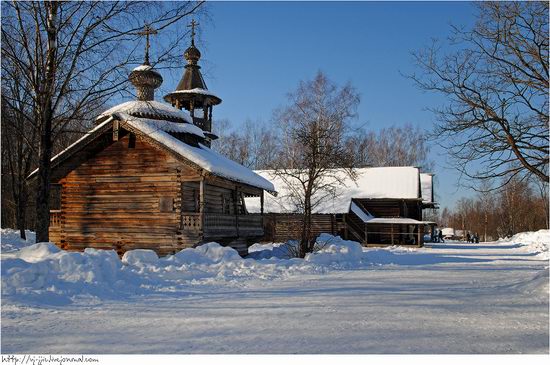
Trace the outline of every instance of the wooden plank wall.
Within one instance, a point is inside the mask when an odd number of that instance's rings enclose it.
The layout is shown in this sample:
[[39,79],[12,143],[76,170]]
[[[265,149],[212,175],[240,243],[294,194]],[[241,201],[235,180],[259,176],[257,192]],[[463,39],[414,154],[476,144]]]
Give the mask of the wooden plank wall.
[[[302,215],[298,214],[266,214],[264,217],[264,236],[262,239],[263,242],[284,242],[293,239],[300,239],[302,226]],[[327,214],[312,214],[312,233],[315,237],[322,233],[327,233],[335,235],[344,235],[345,228],[345,224],[342,220],[341,215]]]
[[[179,180],[184,176],[198,175],[195,171],[184,166],[170,155],[153,147],[138,138],[134,148],[129,148],[129,135],[122,138],[79,166],[59,181],[62,185],[60,223],[59,227],[51,229],[51,239],[62,248],[72,250],[82,250],[87,247],[113,249],[120,253],[130,249],[141,248],[153,249],[162,256],[193,244],[197,237],[187,237],[179,231],[180,221],[181,184]],[[169,197],[173,199],[173,212],[160,212],[160,197]]]

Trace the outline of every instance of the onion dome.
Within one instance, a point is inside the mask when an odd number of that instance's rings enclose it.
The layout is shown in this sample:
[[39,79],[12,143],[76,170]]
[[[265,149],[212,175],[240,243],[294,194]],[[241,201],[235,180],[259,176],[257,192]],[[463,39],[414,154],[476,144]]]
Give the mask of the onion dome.
[[154,101],[154,90],[162,84],[163,78],[158,72],[154,70],[149,61],[149,50],[150,46],[149,37],[151,35],[157,34],[157,31],[152,28],[148,25],[146,25],[143,31],[139,32],[138,35],[146,36],[145,52],[143,64],[135,68],[129,75],[129,79],[135,87],[137,91],[137,98],[141,101]]
[[196,48],[194,44],[192,44],[184,53],[184,57],[188,62],[190,64],[197,64],[199,59],[200,59],[201,55],[200,51]]
[[154,90],[162,84],[163,80],[162,76],[149,65],[145,63],[137,67],[130,73],[129,78],[130,82],[135,86],[137,93],[137,99],[141,101],[154,101]]

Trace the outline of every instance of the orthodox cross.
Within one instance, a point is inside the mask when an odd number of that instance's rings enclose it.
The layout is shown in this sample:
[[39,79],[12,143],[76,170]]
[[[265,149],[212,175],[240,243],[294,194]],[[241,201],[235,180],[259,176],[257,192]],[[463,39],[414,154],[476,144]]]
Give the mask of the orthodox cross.
[[191,35],[192,41],[191,43],[194,47],[194,38],[196,33],[195,32],[195,27],[199,25],[199,23],[197,23],[194,19],[190,22],[192,23],[186,26],[191,28]]
[[156,35],[157,31],[151,27],[147,24],[146,24],[143,31],[136,33],[141,36],[145,35],[146,37],[145,55],[145,59],[144,63],[145,65],[149,65],[149,51],[150,45],[149,36],[152,35]]

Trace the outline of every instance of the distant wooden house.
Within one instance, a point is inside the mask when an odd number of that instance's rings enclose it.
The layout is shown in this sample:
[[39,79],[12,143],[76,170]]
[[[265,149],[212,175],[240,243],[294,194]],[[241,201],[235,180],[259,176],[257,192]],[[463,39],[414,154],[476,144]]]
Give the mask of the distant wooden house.
[[212,132],[212,107],[222,101],[207,89],[197,63],[201,55],[193,43],[184,53],[188,63],[183,77],[176,90],[165,97],[172,105],[154,101],[154,90],[162,84],[162,76],[146,62],[133,70],[129,77],[137,90],[138,100],[126,102],[107,110],[98,117],[97,126],[76,142],[52,159],[52,189],[50,231],[50,240],[64,250],[82,250],[86,248],[114,249],[120,254],[131,249],[143,248],[155,250],[160,256],[214,240],[232,247],[246,255],[248,245],[264,235],[262,209],[256,214],[249,214],[245,204],[245,197],[256,197],[263,201],[264,191],[274,192],[274,186],[267,180],[241,165],[222,156],[209,148],[211,140],[217,138]]
[[[325,232],[339,235],[347,239],[358,241],[367,246],[384,245],[413,245],[420,246],[424,244],[423,236],[428,230],[432,230],[435,223],[423,221],[423,209],[436,207],[433,197],[433,174],[421,174],[417,167],[381,167],[379,168],[356,168],[357,180],[353,181],[342,171],[338,180],[342,183],[333,197],[324,197],[315,210],[312,219],[312,230],[315,235]],[[245,199],[251,212],[263,210],[266,212],[265,220],[266,241],[282,241],[299,238],[302,216],[298,211],[287,186],[271,170],[257,171],[257,173],[273,182],[279,195],[266,197],[264,209],[260,201],[254,198]]]

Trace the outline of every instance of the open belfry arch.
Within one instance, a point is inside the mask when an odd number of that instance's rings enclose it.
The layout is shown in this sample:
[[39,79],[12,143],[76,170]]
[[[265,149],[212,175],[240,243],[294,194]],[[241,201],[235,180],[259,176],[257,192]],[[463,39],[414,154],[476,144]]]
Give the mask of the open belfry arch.
[[[88,247],[115,250],[120,254],[131,249],[143,248],[155,250],[160,256],[214,240],[234,248],[241,254],[246,254],[248,246],[264,234],[262,213],[250,214],[246,208],[245,198],[256,197],[264,202],[264,191],[276,194],[272,183],[247,168],[210,149],[210,142],[217,137],[212,132],[212,107],[221,103],[221,99],[209,92],[200,72],[200,52],[194,44],[196,22],[192,22],[191,45],[185,52],[187,63],[184,75],[176,90],[164,97],[171,105],[153,100],[155,91],[163,82],[162,76],[151,65],[149,60],[150,36],[157,32],[148,26],[140,34],[146,37],[144,62],[130,73],[129,79],[136,89],[137,99],[114,106],[97,117],[97,126],[80,139],[52,159],[53,208],[50,214],[50,240],[65,250],[82,250]],[[36,170],[28,177],[32,181],[36,175]]]

